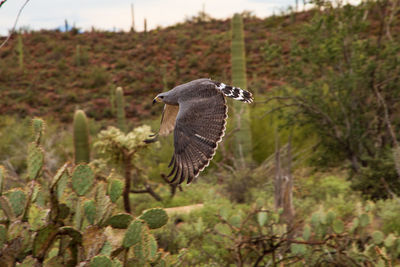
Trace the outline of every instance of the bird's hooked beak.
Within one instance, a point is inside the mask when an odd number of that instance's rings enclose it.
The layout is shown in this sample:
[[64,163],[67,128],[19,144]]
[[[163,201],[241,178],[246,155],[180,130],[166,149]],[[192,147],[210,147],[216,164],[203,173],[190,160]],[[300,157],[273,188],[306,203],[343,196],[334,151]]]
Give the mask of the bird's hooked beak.
[[153,105],[158,102],[162,102],[162,100],[157,96],[153,99],[153,103],[152,101]]

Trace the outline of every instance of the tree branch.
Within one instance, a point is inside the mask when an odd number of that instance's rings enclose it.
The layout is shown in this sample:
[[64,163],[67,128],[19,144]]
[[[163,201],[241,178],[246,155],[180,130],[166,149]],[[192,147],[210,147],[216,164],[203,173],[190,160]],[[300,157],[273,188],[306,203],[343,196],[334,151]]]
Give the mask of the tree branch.
[[0,3],[0,7],[4,4],[7,0],[2,0]]
[[[16,25],[19,19],[20,15],[22,11],[29,1],[30,0],[26,0],[26,1],[22,6],[19,11],[15,20],[13,27],[5,41],[0,45],[0,49],[6,44],[11,37],[12,35],[15,31]],[[4,4],[7,0],[3,0],[0,4],[0,7]]]
[[130,192],[133,193],[139,193],[137,194],[143,193],[147,193],[151,195],[152,197],[158,201],[162,201],[162,199],[151,187],[151,186],[146,183],[145,185],[145,189],[135,190],[136,189],[131,189]]
[[131,213],[130,201],[129,194],[131,190],[131,170],[132,166],[131,159],[131,154],[125,151],[123,153],[124,168],[125,174],[124,173],[125,181],[125,185],[123,193],[123,196],[124,208],[127,213]]

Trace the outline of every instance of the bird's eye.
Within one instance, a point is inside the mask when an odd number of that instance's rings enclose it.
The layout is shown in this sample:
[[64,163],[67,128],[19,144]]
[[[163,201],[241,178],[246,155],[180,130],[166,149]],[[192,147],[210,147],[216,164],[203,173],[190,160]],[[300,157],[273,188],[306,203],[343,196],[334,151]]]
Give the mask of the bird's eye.
[[165,97],[163,96],[159,96],[159,98],[163,99]]

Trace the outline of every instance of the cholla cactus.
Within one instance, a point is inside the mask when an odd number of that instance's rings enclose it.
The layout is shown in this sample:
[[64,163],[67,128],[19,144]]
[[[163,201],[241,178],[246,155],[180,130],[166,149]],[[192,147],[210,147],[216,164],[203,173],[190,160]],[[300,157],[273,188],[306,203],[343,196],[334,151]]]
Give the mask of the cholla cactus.
[[135,153],[149,145],[144,142],[152,133],[149,126],[145,125],[136,128],[127,134],[123,133],[121,130],[114,127],[110,127],[106,130],[101,131],[98,136],[99,140],[94,145],[100,153],[107,161],[116,163],[121,162],[124,166],[125,185],[123,192],[124,205],[126,213],[131,213],[130,202],[129,197],[131,185],[131,172],[133,168],[132,161],[135,155]]
[[121,131],[125,132],[127,131],[125,110],[125,106],[124,93],[122,87],[118,87],[115,92],[115,98],[117,113],[117,123],[118,127]]
[[120,129],[114,127],[110,127],[106,130],[101,131],[98,136],[99,139],[94,145],[98,150],[106,159],[111,160],[117,160],[122,159],[124,153],[132,154],[143,148],[148,145],[144,142],[152,133],[150,127],[151,126],[144,125],[136,128],[132,131],[127,134],[123,133]]

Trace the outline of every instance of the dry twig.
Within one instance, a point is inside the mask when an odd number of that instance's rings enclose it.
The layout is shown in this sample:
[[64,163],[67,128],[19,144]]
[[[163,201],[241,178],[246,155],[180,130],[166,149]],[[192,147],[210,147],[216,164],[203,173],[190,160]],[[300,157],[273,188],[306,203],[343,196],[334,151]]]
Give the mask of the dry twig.
[[[14,32],[21,13],[22,13],[22,11],[29,1],[30,0],[26,0],[25,2],[20,9],[18,13],[13,26],[9,34],[5,40],[0,44],[0,49],[6,44],[11,37]],[[0,8],[6,1],[7,0],[2,0],[4,1],[0,2]]]

